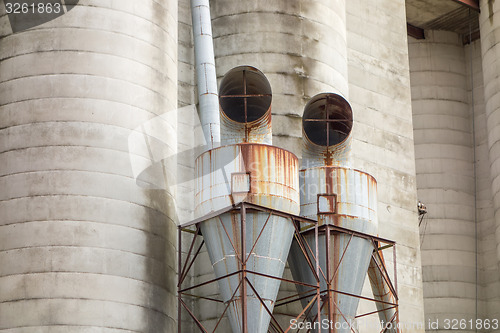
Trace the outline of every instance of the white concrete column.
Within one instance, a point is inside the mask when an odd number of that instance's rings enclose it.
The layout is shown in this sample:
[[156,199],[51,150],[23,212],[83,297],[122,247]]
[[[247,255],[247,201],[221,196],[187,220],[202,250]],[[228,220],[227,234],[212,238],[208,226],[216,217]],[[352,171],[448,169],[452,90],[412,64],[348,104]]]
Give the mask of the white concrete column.
[[497,245],[497,259],[500,263],[500,87],[500,67],[498,66],[500,61],[500,25],[496,15],[500,15],[500,3],[493,1],[481,1],[480,28],[482,45],[481,43],[482,50],[485,98],[487,122],[489,154],[491,171],[491,182],[495,213],[496,228],[495,232]]
[[494,213],[494,222],[486,226],[484,250],[489,252],[496,251],[496,256],[484,257],[484,283],[486,284],[485,301],[487,305],[487,315],[491,318],[498,318],[500,311],[500,282],[496,273],[500,266],[500,66],[500,24],[498,20],[500,13],[500,3],[493,1],[480,1],[481,12],[479,18],[480,24],[482,59],[482,64],[484,83],[485,115],[485,120],[487,127],[487,146],[489,157],[490,182]]
[[[137,183],[131,160],[147,165],[155,159],[151,156],[173,155],[176,151],[176,118],[154,123],[157,137],[130,137],[145,124],[159,115],[177,108],[177,0],[81,0],[76,7],[63,16],[28,30],[12,34],[5,16],[0,17],[0,217],[0,330],[11,332],[176,332],[176,239],[174,193],[169,188],[147,189]],[[175,178],[175,158],[164,160],[160,168],[168,180]],[[131,152],[129,145],[142,148]],[[149,151],[153,147],[162,151]]]
[[409,37],[410,72],[411,82],[418,199],[427,205],[428,212],[421,226],[421,246],[425,318],[433,320],[439,319],[440,325],[437,332],[444,332],[444,319],[475,319],[476,278],[475,257],[474,192],[472,130],[467,85],[467,68],[463,45],[459,35],[451,32],[437,31],[426,31],[426,40],[416,40]]

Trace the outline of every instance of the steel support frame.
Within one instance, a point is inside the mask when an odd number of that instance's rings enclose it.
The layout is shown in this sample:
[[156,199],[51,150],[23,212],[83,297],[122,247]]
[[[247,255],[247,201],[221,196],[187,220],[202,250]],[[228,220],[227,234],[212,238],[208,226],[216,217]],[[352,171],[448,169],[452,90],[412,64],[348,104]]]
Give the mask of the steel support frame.
[[[178,267],[179,277],[177,287],[178,309],[178,332],[182,332],[182,310],[184,309],[202,333],[216,332],[221,321],[238,292],[242,303],[242,333],[254,333],[248,331],[247,322],[247,289],[251,288],[265,309],[271,316],[270,330],[282,333],[289,333],[292,323],[286,328],[282,328],[274,315],[267,307],[247,276],[253,274],[267,278],[295,284],[299,284],[311,288],[307,295],[296,294],[276,301],[275,308],[281,305],[299,301],[304,298],[313,296],[308,305],[297,315],[292,316],[298,320],[302,317],[305,321],[305,314],[315,304],[320,307],[320,288],[319,267],[317,258],[318,250],[312,251],[303,238],[301,231],[305,229],[316,230],[317,237],[317,221],[286,213],[250,203],[243,202],[229,208],[185,224],[178,227],[179,250],[178,255]],[[298,242],[302,253],[305,257],[317,281],[316,285],[311,285],[303,282],[276,277],[248,270],[246,264],[253,249],[259,240],[260,234],[253,244],[246,244],[246,217],[247,211],[260,211],[269,213],[269,217],[260,232],[262,233],[272,215],[288,218],[290,223],[294,224],[294,237]],[[239,262],[240,270],[202,283],[189,286],[185,286],[186,278],[204,244],[203,240],[200,245],[195,246],[197,239],[202,237],[200,230],[200,224],[211,218],[218,218],[222,224],[219,215],[227,212],[239,212],[241,228],[240,241],[242,247],[238,248],[231,242],[234,251]],[[192,293],[197,288],[214,283],[222,279],[227,278],[234,275],[239,275],[239,284],[231,298],[227,303],[213,330],[209,332],[185,302],[186,297],[197,298],[220,303],[224,302],[216,298],[198,296]],[[193,235],[185,260],[182,260],[182,232],[187,232]],[[246,248],[250,248],[249,255],[245,256]],[[225,229],[226,236],[230,236]]]
[[[317,235],[325,233],[326,265],[326,272],[320,271],[320,275],[325,281],[327,286],[327,290],[321,290],[322,300],[321,308],[328,306],[328,319],[331,324],[336,309],[346,322],[349,322],[340,309],[336,301],[336,296],[340,294],[361,299],[372,302],[385,304],[389,306],[385,309],[359,314],[355,318],[359,318],[395,308],[395,313],[391,320],[382,327],[380,333],[386,332],[389,326],[397,327],[396,332],[400,333],[399,322],[399,312],[398,297],[397,274],[396,243],[393,241],[337,226],[329,224],[318,226]],[[369,240],[373,245],[373,251],[372,255],[377,257],[383,265],[376,265],[383,278],[383,283],[389,287],[390,294],[394,300],[394,303],[372,298],[352,294],[336,289],[332,283],[343,260],[345,254],[353,237],[363,238]],[[332,234],[345,234],[351,236],[342,254],[336,253],[340,258],[332,273],[330,270],[331,264],[330,250]],[[385,266],[385,261],[381,251],[392,249],[393,255],[394,279],[394,283],[392,282],[389,274]],[[335,328],[330,325],[327,333],[336,333]],[[350,331],[356,333],[356,330],[350,326]],[[316,317],[312,320],[321,322]],[[316,243],[318,240],[318,236],[316,236]]]
[[[373,302],[386,304],[390,306],[386,310],[396,308],[395,314],[380,332],[385,333],[389,324],[398,326],[399,322],[396,249],[396,243],[390,240],[332,225],[325,225],[319,226],[317,221],[310,219],[246,202],[242,202],[231,207],[207,215],[178,227],[178,282],[177,287],[178,309],[178,333],[182,332],[182,310],[184,309],[195,323],[201,333],[209,333],[195,314],[184,301],[186,297],[202,299],[219,303],[224,301],[213,298],[194,295],[189,292],[203,286],[215,283],[220,280],[237,274],[240,276],[239,284],[231,298],[227,303],[214,328],[211,332],[215,333],[231,302],[239,291],[242,302],[242,317],[243,333],[250,333],[246,325],[247,319],[246,309],[247,297],[246,289],[250,287],[257,296],[271,317],[270,332],[289,333],[292,324],[284,330],[279,324],[274,314],[268,309],[247,277],[248,273],[312,288],[305,295],[300,293],[276,300],[275,308],[307,298],[312,297],[306,307],[299,314],[275,313],[288,316],[305,322],[314,304],[317,308],[317,314],[313,321],[321,322],[321,310],[324,306],[328,306],[329,321],[332,320],[334,308],[344,317],[337,304],[333,295],[341,294]],[[384,265],[377,266],[390,290],[395,303],[387,302],[373,298],[350,294],[332,287],[331,283],[327,283],[327,290],[320,290],[320,281],[321,277],[328,281],[331,274],[329,270],[331,258],[327,255],[327,272],[322,271],[319,264],[319,252],[318,248],[319,236],[322,232],[326,234],[325,241],[328,249],[331,233],[349,234],[351,238],[358,237],[370,240],[374,247],[373,255],[378,256],[383,264],[382,251],[392,248],[393,252],[394,282],[393,284]],[[317,280],[315,285],[293,280],[271,276],[251,271],[246,268],[246,263],[249,257],[242,256],[246,251],[246,247],[251,246],[252,251],[260,236],[256,240],[254,244],[246,244],[246,214],[248,210],[255,210],[269,213],[269,217],[273,215],[287,218],[294,226],[294,236],[310,268]],[[195,250],[196,239],[202,238],[199,225],[205,221],[231,211],[240,211],[241,230],[240,249],[233,247],[240,263],[241,270],[197,284],[184,287],[184,283],[204,244],[204,240]],[[193,237],[184,262],[182,258],[182,232],[192,233]],[[312,250],[304,238],[304,234],[314,233],[315,242],[316,246]],[[321,329],[321,324],[317,332],[322,333],[335,333],[335,327],[330,327],[326,331]],[[358,314],[356,318],[372,315],[384,310]],[[334,276],[343,260],[343,253],[338,264],[334,271]],[[351,326],[351,332],[356,332]],[[267,221],[261,231],[265,228]]]

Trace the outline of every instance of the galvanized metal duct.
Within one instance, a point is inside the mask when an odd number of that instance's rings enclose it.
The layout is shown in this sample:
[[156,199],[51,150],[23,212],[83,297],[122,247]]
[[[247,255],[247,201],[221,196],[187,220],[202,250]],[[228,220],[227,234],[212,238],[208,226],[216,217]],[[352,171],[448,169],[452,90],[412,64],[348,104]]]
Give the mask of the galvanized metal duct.
[[307,168],[317,166],[348,165],[349,160],[348,157],[350,150],[353,121],[352,109],[347,101],[341,95],[330,93],[323,93],[315,96],[308,102],[305,108],[302,121],[303,127],[303,139],[304,143],[303,156],[303,166]]
[[200,115],[199,116],[208,149],[216,147],[220,144],[220,121],[218,108],[217,87],[217,81],[212,34],[209,0],[191,0],[192,17],[195,59],[197,78],[198,95]]
[[254,67],[248,66],[240,66],[232,69],[226,73],[221,83],[219,94],[220,111],[222,144],[233,144],[246,142],[272,144],[271,111],[272,91],[269,82],[263,73]]

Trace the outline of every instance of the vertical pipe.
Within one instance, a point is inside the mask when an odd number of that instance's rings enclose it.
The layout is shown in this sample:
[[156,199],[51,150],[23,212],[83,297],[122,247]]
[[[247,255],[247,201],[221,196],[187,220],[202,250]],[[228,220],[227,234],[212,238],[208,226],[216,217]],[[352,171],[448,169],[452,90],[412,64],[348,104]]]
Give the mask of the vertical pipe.
[[241,204],[241,249],[242,271],[241,295],[242,301],[242,333],[248,333],[247,320],[247,293],[246,270],[246,256],[247,258],[246,249],[246,208],[244,203]]
[[[182,231],[179,227],[178,232],[178,266],[177,264],[178,269],[177,273],[178,279],[179,282],[181,278],[182,260]],[[178,333],[182,333],[182,323],[181,298],[180,291],[182,288],[182,283],[178,283],[177,290],[177,294],[178,318],[177,316],[178,324]]]
[[[315,233],[314,237],[315,243],[316,273],[318,278],[317,285],[317,310],[318,322],[321,322],[321,287],[320,275],[319,250],[319,226],[317,223],[315,226]],[[321,327],[320,325],[319,332],[320,333],[321,333]]]
[[209,0],[191,0],[195,61],[197,77],[198,95],[200,115],[200,120],[208,149],[214,148],[218,146],[220,142],[220,125],[216,74],[213,43],[211,22]]
[[[328,323],[335,323],[337,318],[334,318],[333,309],[334,295],[335,295],[332,291],[332,285],[331,266],[327,264],[326,267],[326,274],[327,282],[326,280],[327,289]],[[325,243],[326,250],[325,253],[326,262],[329,263],[331,259],[330,256],[330,248],[331,244],[330,235],[331,237],[329,225],[325,225],[325,236],[326,234]],[[328,332],[332,331],[332,327],[329,327]],[[333,289],[337,289],[336,287]]]

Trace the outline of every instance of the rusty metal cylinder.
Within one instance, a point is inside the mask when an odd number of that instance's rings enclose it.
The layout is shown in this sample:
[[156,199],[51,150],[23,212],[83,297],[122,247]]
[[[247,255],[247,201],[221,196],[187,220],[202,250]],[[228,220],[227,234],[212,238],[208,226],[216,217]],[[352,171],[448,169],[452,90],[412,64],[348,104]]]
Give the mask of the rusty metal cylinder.
[[[294,226],[289,219],[262,211],[248,210],[245,215],[245,226],[243,230],[242,214],[238,211],[225,212],[201,223],[200,227],[216,277],[222,299],[228,306],[227,312],[233,333],[243,332],[242,310],[246,308],[247,318],[245,322],[249,332],[267,332],[271,318],[260,299],[271,312],[273,308],[280,285],[280,280],[249,273],[247,276],[248,282],[242,280],[240,274],[232,274],[243,269],[243,264],[250,271],[278,278],[282,277],[294,232]],[[195,185],[195,213],[198,217],[227,208],[243,201],[293,214],[299,214],[299,194],[298,159],[294,154],[281,148],[268,145],[251,143],[242,143],[220,147],[207,151],[198,157],[196,164],[197,179]],[[241,283],[248,284],[246,294],[242,289]],[[245,253],[246,263],[242,261],[240,253]],[[247,246],[243,251],[243,238]],[[256,293],[249,287],[254,286]],[[246,302],[241,301],[245,296]]]
[[195,165],[196,171],[195,196],[195,215],[199,217],[218,210],[226,208],[243,201],[252,203],[293,214],[299,214],[299,194],[298,159],[294,154],[284,149],[268,145],[251,143],[223,146],[205,152],[196,159]]
[[302,164],[304,168],[308,168],[317,166],[348,165],[351,142],[351,133],[353,125],[353,117],[351,107],[347,101],[340,95],[332,93],[322,93],[315,96],[309,101],[305,107],[302,120],[303,130],[303,159]]
[[219,94],[220,113],[221,123],[221,141],[222,145],[234,144],[247,142],[250,143],[257,143],[272,144],[271,111],[272,90],[269,82],[263,73],[254,67],[248,66],[238,66],[226,73],[220,85]]

